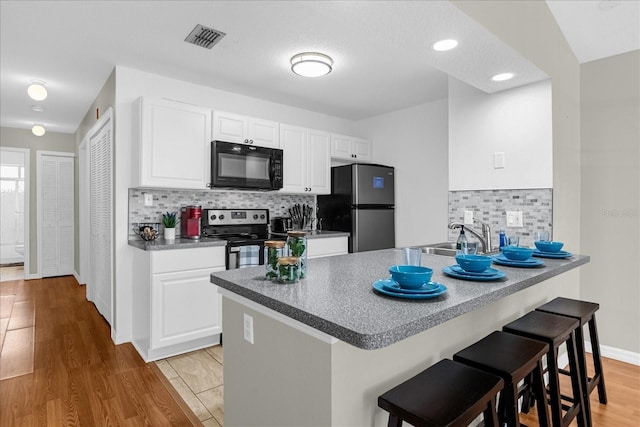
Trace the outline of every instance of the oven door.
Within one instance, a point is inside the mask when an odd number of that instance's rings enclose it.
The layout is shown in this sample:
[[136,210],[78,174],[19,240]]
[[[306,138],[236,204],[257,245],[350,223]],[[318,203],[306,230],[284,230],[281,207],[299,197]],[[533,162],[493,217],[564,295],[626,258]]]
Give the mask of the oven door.
[[226,247],[226,270],[264,265],[264,241],[248,241],[240,243],[228,243]]
[[239,188],[263,190],[276,190],[282,188],[282,150],[241,144],[237,144],[219,141],[212,141],[211,178],[211,187],[226,188]]

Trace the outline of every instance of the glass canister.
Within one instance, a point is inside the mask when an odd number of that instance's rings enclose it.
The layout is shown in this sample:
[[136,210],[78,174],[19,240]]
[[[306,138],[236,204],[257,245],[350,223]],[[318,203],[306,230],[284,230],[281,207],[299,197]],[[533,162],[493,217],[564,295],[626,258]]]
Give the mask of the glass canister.
[[306,277],[307,269],[307,240],[305,231],[289,231],[287,239],[287,246],[289,253],[290,257],[296,257],[300,259],[300,277],[301,279]]
[[283,283],[293,283],[299,280],[301,272],[300,265],[300,258],[287,256],[278,258],[278,280]]
[[278,259],[287,255],[286,242],[281,240],[282,241],[271,240],[273,241],[265,241],[264,243],[265,249],[264,247],[265,254],[264,254],[266,273],[266,278],[273,280],[278,279]]

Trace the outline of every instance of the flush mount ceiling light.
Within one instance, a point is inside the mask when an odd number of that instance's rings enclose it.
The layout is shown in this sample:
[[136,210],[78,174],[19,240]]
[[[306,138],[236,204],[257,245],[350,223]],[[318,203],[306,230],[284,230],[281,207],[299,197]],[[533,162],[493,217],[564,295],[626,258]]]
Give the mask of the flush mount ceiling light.
[[43,136],[46,132],[46,131],[43,125],[35,124],[32,128],[32,133],[37,136]]
[[508,72],[506,73],[502,73],[495,75],[492,77],[491,78],[492,81],[499,82],[508,80],[512,79],[515,75],[516,74]]
[[445,39],[437,42],[432,45],[433,49],[437,51],[447,51],[453,49],[458,46],[458,41],[453,39]]
[[38,80],[34,80],[28,88],[27,90],[28,94],[33,100],[38,101],[44,101],[47,97],[47,91],[44,85],[46,83]]
[[291,70],[296,74],[306,77],[320,77],[329,74],[332,70],[333,60],[328,56],[320,53],[310,52],[306,52],[295,55],[291,58]]

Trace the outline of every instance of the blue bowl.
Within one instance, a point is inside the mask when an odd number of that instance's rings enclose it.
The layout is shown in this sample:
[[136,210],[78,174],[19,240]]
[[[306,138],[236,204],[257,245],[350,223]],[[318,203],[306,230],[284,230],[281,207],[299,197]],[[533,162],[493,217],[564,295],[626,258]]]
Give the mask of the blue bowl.
[[393,280],[397,282],[402,288],[413,289],[417,289],[423,286],[423,284],[430,281],[433,271],[431,268],[420,266],[398,265],[394,265],[389,268],[389,271]]
[[482,272],[489,268],[492,262],[491,258],[487,256],[482,255],[464,254],[460,254],[455,257],[457,262],[460,266],[460,267],[466,271],[473,272]]
[[530,258],[533,253],[533,249],[525,247],[515,246],[503,246],[501,249],[503,255],[507,258],[511,260],[518,261],[524,261]]
[[549,241],[535,241],[534,243],[537,249],[542,252],[553,253],[559,252],[562,248],[563,247],[563,243],[561,242]]

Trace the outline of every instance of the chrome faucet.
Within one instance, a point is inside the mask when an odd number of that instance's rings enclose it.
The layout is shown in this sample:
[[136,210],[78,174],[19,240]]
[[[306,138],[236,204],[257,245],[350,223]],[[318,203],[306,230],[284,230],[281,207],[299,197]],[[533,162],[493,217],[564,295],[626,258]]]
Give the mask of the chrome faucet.
[[490,225],[484,222],[478,221],[482,226],[482,233],[480,233],[471,227],[461,222],[454,221],[448,224],[448,228],[453,230],[459,228],[463,227],[476,237],[477,237],[480,242],[482,246],[482,253],[486,254],[487,253],[491,252],[492,248],[491,241],[491,230]]

